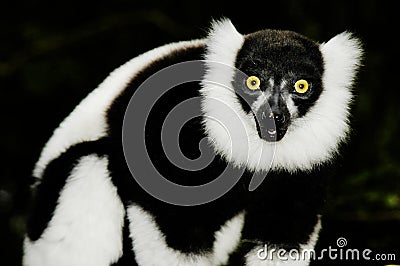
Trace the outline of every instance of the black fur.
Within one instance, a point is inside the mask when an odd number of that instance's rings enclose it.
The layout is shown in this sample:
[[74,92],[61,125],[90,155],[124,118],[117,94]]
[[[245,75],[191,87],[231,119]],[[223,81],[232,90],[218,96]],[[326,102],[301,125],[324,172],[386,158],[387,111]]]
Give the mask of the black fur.
[[[241,208],[239,199],[228,195],[217,201],[204,205],[190,207],[174,206],[155,199],[140,188],[131,177],[121,150],[122,119],[128,102],[135,91],[141,83],[151,75],[167,66],[177,63],[192,60],[200,60],[204,51],[204,47],[188,49],[174,53],[163,59],[155,62],[141,72],[127,87],[111,107],[108,113],[108,121],[111,125],[109,134],[118,148],[110,158],[110,169],[115,183],[126,207],[132,202],[138,204],[153,215],[162,232],[165,234],[168,245],[184,252],[202,253],[211,250],[214,240],[214,232],[218,230],[223,223],[238,213]],[[169,162],[162,150],[160,132],[163,121],[170,110],[183,100],[199,96],[199,83],[193,82],[177,87],[165,94],[153,107],[146,125],[146,146],[151,159],[158,170],[162,173],[164,177],[176,183],[186,185],[197,185],[206,183],[214,179],[225,169],[226,165],[221,158],[217,156],[209,167],[196,173],[180,169]],[[198,141],[205,137],[199,118],[189,122],[183,129],[184,134],[181,133],[180,144],[185,154],[190,158],[196,158],[199,154]],[[197,105],[192,108],[200,108],[200,101]],[[234,208],[224,208],[230,204]]]
[[129,221],[127,217],[125,216],[124,222],[123,233],[123,256],[120,257],[117,262],[114,263],[110,266],[122,266],[126,265],[135,266],[139,266],[136,261],[135,258],[133,251],[132,253],[133,248],[132,241],[130,237],[129,225]]

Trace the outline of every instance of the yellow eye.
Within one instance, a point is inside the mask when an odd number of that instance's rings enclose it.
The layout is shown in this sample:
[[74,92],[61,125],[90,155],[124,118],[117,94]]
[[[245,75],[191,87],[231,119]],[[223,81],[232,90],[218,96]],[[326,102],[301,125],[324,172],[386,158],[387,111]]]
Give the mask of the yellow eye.
[[254,76],[250,76],[246,81],[246,86],[247,84],[248,89],[252,90],[256,90],[259,89],[260,85],[260,81],[258,77]]
[[296,92],[301,93],[301,94],[307,92],[309,88],[309,85],[307,81],[302,79],[297,81],[296,82],[294,86],[296,91]]

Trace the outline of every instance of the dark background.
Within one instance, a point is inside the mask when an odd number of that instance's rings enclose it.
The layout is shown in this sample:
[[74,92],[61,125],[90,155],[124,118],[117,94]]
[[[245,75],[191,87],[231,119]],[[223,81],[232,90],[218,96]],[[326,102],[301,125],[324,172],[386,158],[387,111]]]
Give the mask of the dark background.
[[[375,253],[396,253],[398,265],[400,258],[400,148],[399,67],[394,57],[398,58],[396,21],[398,17],[395,6],[385,1],[362,0],[356,1],[266,1],[261,2],[245,1],[222,3],[215,1],[95,1],[44,1],[14,1],[0,4],[0,122],[0,147],[2,157],[0,171],[0,251],[1,265],[18,265],[21,257],[21,245],[25,227],[24,223],[29,203],[29,187],[31,171],[43,145],[64,117],[115,68],[141,53],[165,43],[196,38],[205,37],[211,18],[229,17],[242,34],[265,28],[287,29],[296,31],[320,42],[327,41],[336,34],[346,30],[354,32],[363,41],[366,54],[355,90],[357,96],[352,111],[352,134],[350,143],[343,148],[343,153],[337,164],[338,175],[331,183],[327,205],[323,220],[323,228],[318,248],[336,247],[336,238],[345,237],[350,248],[369,248]],[[326,260],[313,265],[344,265],[343,261],[332,261]],[[372,265],[390,264],[376,261]]]

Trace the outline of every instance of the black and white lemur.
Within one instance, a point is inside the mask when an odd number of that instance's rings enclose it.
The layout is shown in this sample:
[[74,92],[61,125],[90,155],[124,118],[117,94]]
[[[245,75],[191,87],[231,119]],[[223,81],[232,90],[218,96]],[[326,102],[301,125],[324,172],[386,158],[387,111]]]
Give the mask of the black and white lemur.
[[[169,44],[142,54],[113,71],[98,88],[88,95],[58,127],[44,148],[34,170],[35,184],[35,199],[24,244],[23,265],[54,266],[161,265],[281,265],[277,257],[261,260],[256,253],[265,245],[286,250],[311,248],[315,246],[321,226],[320,216],[324,195],[324,180],[341,143],[345,141],[349,131],[348,118],[352,94],[351,89],[362,55],[360,41],[347,32],[341,33],[325,43],[320,44],[292,31],[264,30],[245,35],[240,34],[228,19],[213,22],[207,38]],[[165,93],[152,107],[144,128],[147,152],[157,170],[171,182],[190,186],[204,184],[215,179],[228,167],[241,172],[241,178],[227,193],[209,203],[187,206],[171,204],[150,195],[132,177],[123,152],[122,134],[125,111],[131,98],[140,85],[158,71],[175,64],[200,59],[204,66],[203,80],[179,85]],[[205,168],[194,171],[182,169],[172,163],[164,153],[160,134],[167,115],[177,104],[195,97],[200,99],[191,106],[202,114],[190,120],[183,126],[178,137],[181,150],[186,157],[193,160],[200,156],[199,141],[205,138],[215,157]],[[254,173],[265,173],[265,178],[255,190],[249,191],[248,187]],[[309,260],[297,261],[285,261],[286,265],[309,265]],[[205,81],[214,79],[229,85],[232,89]],[[223,71],[214,66],[213,61],[229,67]],[[220,109],[216,102],[222,102],[231,112]],[[238,75],[235,70],[245,73],[245,77]]]

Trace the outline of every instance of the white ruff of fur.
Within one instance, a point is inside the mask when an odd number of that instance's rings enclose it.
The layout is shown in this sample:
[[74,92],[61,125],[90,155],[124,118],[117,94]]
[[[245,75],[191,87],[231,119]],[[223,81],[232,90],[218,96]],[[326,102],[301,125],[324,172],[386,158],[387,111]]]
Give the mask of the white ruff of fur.
[[[301,170],[310,170],[314,167],[333,158],[341,141],[345,139],[349,129],[348,123],[349,107],[352,97],[350,89],[361,58],[362,52],[359,42],[348,33],[339,34],[326,43],[320,45],[320,49],[323,56],[325,71],[323,77],[324,90],[315,104],[303,118],[294,119],[283,139],[275,143],[270,143],[263,140],[258,136],[254,119],[250,116],[245,114],[233,90],[231,82],[234,76],[234,69],[236,56],[244,41],[244,37],[237,31],[229,20],[224,20],[220,22],[215,22],[207,41],[207,52],[205,56],[207,70],[202,85],[201,92],[204,98],[202,102],[202,110],[205,114],[204,127],[211,141],[216,152],[237,166],[246,166],[249,170],[260,171],[277,170],[284,169],[290,172]],[[215,61],[228,66],[220,67]]]

